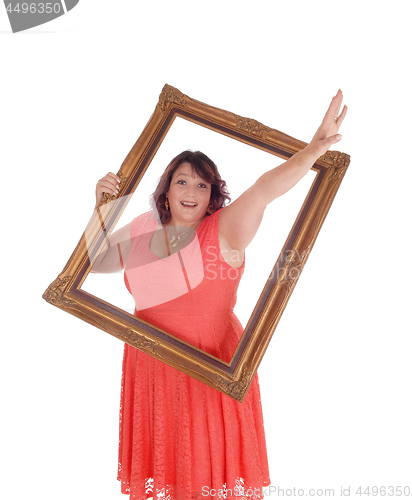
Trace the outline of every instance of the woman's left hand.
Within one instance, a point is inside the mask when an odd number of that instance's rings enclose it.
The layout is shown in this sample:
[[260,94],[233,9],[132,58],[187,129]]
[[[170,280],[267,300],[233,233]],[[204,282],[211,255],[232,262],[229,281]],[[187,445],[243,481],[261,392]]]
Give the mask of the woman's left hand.
[[341,113],[339,114],[342,103],[343,97],[342,91],[340,89],[337,94],[333,98],[320,126],[308,146],[308,149],[318,158],[324,154],[333,144],[341,140],[342,136],[338,132],[347,112],[347,105],[344,106]]

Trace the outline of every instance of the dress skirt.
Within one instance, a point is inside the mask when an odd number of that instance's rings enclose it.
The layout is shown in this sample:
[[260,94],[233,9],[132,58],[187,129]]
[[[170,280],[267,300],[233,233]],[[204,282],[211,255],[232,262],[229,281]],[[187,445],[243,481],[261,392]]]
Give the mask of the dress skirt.
[[[121,483],[121,491],[134,500],[178,500],[223,499],[254,500],[262,498],[262,488],[270,484],[261,400],[257,373],[242,403],[125,343],[121,391],[118,478]],[[131,227],[132,250],[125,266],[125,283],[135,300],[137,317],[229,363],[244,329],[233,312],[237,288],[245,265],[235,271],[220,256],[218,237],[218,212],[206,218],[199,226],[193,241],[180,252],[165,259],[159,259],[149,251],[149,242],[158,224],[151,211],[133,220]]]

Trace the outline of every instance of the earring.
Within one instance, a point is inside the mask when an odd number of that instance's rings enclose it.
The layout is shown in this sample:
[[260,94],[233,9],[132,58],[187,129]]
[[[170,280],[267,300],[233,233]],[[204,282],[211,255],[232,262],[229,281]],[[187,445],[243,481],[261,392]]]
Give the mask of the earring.
[[169,204],[168,199],[166,196],[165,206],[166,210],[169,210]]
[[211,214],[209,215],[213,214],[212,206],[210,203],[207,209],[207,213]]

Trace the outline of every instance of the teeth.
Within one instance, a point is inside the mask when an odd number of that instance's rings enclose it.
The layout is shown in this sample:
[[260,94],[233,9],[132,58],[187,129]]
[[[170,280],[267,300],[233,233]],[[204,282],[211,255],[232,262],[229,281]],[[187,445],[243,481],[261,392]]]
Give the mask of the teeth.
[[181,202],[182,205],[187,206],[197,206],[197,203],[191,202]]

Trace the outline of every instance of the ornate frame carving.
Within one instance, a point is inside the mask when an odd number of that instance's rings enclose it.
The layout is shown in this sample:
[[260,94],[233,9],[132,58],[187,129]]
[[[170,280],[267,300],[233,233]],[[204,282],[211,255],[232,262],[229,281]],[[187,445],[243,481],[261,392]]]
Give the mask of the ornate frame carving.
[[254,376],[316,239],[350,162],[349,155],[335,151],[329,151],[317,161],[312,168],[316,173],[316,177],[254,309],[231,361],[227,363],[182,341],[171,335],[80,289],[91,268],[91,264],[97,256],[121,215],[156,153],[174,120],[177,116],[282,158],[286,159],[305,147],[305,143],[253,120],[205,104],[190,98],[171,86],[165,84],[154,112],[141,135],[125,159],[117,174],[121,180],[118,196],[110,196],[106,194],[89,222],[87,245],[84,232],[77,246],[63,270],[42,295],[44,299],[59,308],[82,319],[140,350],[214,388],[240,402],[244,400]]

